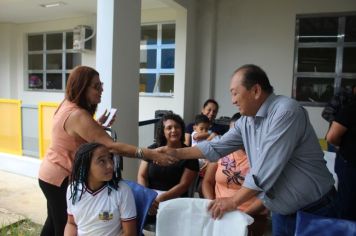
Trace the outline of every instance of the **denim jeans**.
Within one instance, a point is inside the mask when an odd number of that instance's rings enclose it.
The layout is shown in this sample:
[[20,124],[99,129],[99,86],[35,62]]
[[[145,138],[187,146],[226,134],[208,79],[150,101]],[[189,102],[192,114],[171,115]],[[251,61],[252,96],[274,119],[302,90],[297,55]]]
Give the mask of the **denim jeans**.
[[[279,214],[274,212],[272,212],[272,230],[273,236],[295,236],[296,220],[296,214],[286,215]],[[336,216],[336,191],[335,193],[328,195],[328,198],[329,202],[323,206],[319,208],[310,210],[306,209],[305,211],[312,214],[322,216],[335,218]]]

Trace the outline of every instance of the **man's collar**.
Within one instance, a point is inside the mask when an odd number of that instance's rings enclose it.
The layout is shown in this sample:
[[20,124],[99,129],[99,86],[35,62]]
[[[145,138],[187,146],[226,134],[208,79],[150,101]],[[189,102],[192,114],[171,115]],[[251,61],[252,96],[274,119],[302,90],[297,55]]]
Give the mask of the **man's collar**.
[[269,107],[274,100],[276,96],[274,93],[271,93],[263,103],[257,112],[255,116],[256,117],[266,117],[268,112]]

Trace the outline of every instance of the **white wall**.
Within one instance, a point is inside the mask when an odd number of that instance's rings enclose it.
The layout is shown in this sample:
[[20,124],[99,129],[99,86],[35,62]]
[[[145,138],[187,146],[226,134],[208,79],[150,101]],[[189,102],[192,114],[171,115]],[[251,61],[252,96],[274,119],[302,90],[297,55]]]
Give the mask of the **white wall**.
[[[245,0],[219,0],[217,3],[217,18],[215,70],[213,90],[216,98],[221,106],[219,114],[231,116],[236,111],[236,107],[232,106],[229,91],[229,83],[232,72],[238,67],[244,64],[251,63],[261,66],[267,73],[275,89],[275,93],[291,96],[293,77],[294,43],[295,31],[295,20],[297,14],[337,12],[350,11],[356,11],[356,1],[344,0],[335,1],[333,0],[311,0],[289,1],[273,0],[269,1]],[[323,137],[329,125],[320,118],[321,108],[313,108],[307,107],[313,125],[316,130],[318,137]],[[204,27],[203,21],[199,27]],[[205,7],[202,3],[200,7]]]
[[8,60],[11,58],[10,49],[9,45],[11,41],[12,30],[12,25],[10,24],[0,24],[0,32],[4,32],[0,34],[0,50],[1,54],[0,59],[0,73],[1,71],[0,82],[1,86],[0,87],[0,98],[10,98],[10,87],[10,74],[11,76],[10,71],[11,60]]

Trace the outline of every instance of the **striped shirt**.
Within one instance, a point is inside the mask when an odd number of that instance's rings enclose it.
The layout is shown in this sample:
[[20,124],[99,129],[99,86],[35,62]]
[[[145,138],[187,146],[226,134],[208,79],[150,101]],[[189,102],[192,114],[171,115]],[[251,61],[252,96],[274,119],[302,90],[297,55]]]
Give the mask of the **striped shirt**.
[[254,117],[243,116],[236,122],[234,127],[218,140],[199,143],[197,146],[208,160],[215,161],[244,145],[250,164],[250,171],[246,176],[243,186],[262,192],[259,196],[267,208],[279,214],[291,214],[309,204],[318,200],[330,190],[334,183],[334,179],[328,170],[317,138],[306,111],[299,103],[288,97],[271,94],[262,105]]

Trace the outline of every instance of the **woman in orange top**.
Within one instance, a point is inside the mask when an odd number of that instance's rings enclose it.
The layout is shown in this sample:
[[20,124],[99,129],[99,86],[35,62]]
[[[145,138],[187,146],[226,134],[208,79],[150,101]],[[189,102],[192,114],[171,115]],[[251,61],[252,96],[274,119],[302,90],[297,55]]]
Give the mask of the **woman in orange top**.
[[[204,198],[211,199],[229,197],[233,196],[242,185],[245,177],[249,170],[249,165],[245,151],[241,149],[222,158],[216,163],[209,162],[202,185],[202,190]],[[256,236],[263,235],[266,228],[268,211],[263,205],[261,200],[255,197],[254,197],[239,206],[238,210],[242,211],[250,215],[254,218],[254,223],[249,226],[249,236]],[[230,127],[234,125],[235,121],[240,118],[240,114],[236,113],[231,119],[230,123]]]
[[96,142],[104,145],[110,150],[123,156],[140,158],[141,159],[145,158],[153,160],[157,163],[166,165],[174,163],[176,161],[168,156],[162,157],[153,150],[144,148],[140,148],[120,142],[114,142],[99,123],[92,118],[100,101],[103,89],[98,72],[92,68],[84,66],[78,66],[73,70],[69,76],[65,93],[65,98],[58,108],[53,117],[52,134],[52,142],[40,167],[39,174],[39,184],[47,200],[47,218],[42,231],[40,235],[57,236],[63,236],[65,226],[67,219],[66,191],[68,184],[68,176],[71,174],[75,152],[80,145],[87,142]]

